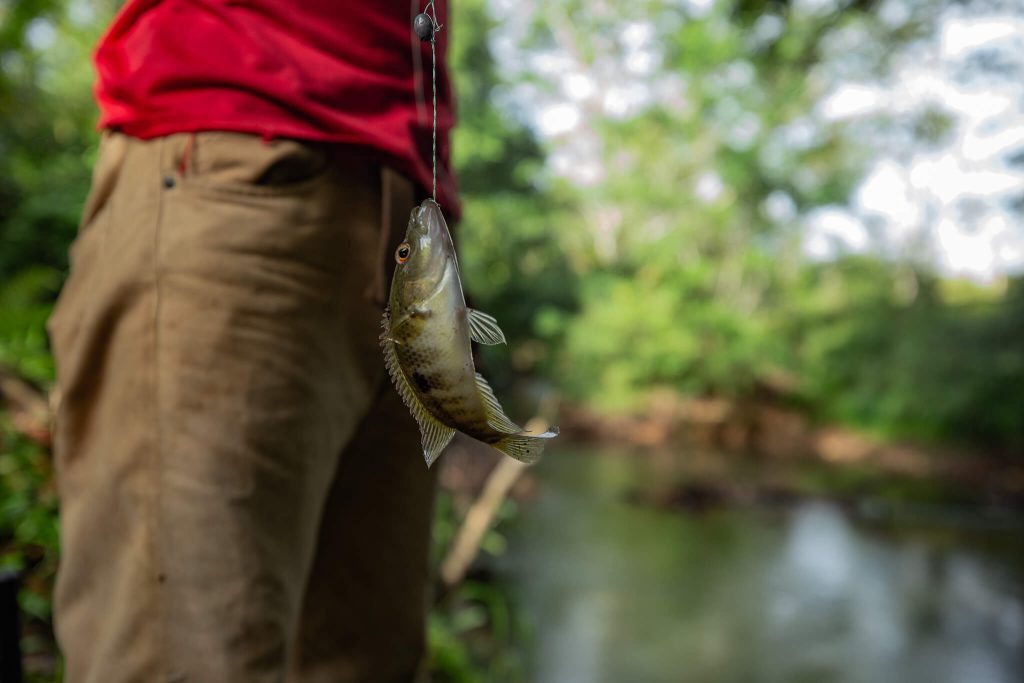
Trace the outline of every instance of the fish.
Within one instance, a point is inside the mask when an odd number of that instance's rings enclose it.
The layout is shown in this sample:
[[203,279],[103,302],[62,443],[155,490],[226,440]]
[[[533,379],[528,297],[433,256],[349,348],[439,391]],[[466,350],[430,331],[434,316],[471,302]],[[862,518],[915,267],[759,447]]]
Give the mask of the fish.
[[538,434],[526,432],[506,415],[489,384],[475,369],[471,341],[489,345],[507,343],[495,317],[466,306],[454,244],[438,203],[428,198],[412,210],[404,239],[395,250],[395,267],[388,302],[383,315],[380,339],[387,370],[397,391],[419,425],[423,455],[429,469],[458,431],[529,465],[538,460],[547,441],[558,435],[557,427]]

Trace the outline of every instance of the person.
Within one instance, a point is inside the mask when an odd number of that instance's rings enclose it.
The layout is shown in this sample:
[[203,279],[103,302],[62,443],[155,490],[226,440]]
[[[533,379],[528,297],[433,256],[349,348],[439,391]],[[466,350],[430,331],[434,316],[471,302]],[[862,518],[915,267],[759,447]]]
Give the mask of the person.
[[[78,236],[72,246],[70,274],[49,324],[60,398],[55,427],[62,552],[54,603],[56,631],[66,662],[66,683],[413,681],[424,652],[433,479],[420,454],[418,429],[388,379],[377,339],[393,258],[411,210],[431,188],[431,49],[412,33],[416,4],[338,0],[248,0],[129,0],[94,52],[102,141]],[[448,135],[455,118],[445,60],[448,26],[437,35],[438,200],[453,220],[458,215],[457,190],[448,165]],[[447,24],[443,5],[438,5],[438,22]]]

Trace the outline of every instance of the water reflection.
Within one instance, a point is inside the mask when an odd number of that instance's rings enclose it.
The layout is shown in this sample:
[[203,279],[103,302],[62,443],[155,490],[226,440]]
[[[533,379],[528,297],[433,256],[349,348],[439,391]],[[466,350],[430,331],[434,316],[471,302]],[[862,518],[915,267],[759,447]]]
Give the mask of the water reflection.
[[873,529],[853,522],[834,503],[804,502],[787,511],[730,510],[697,516],[625,503],[624,491],[651,476],[650,463],[626,458],[569,455],[551,459],[540,472],[546,484],[542,497],[529,506],[514,532],[502,568],[527,627],[532,674],[535,683],[710,682],[782,682],[1014,683],[1024,679],[1024,599],[1021,588],[1022,571],[1015,529],[994,532],[981,549],[967,537],[976,531]]

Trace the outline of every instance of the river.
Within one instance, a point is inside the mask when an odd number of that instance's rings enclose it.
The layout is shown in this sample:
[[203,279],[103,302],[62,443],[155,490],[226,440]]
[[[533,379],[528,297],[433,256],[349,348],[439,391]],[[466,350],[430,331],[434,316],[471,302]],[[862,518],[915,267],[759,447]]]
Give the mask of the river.
[[[822,497],[799,498],[785,505],[727,505],[700,512],[667,509],[637,500],[639,494],[708,473],[687,465],[688,458],[637,456],[583,451],[552,451],[535,470],[539,489],[509,529],[508,548],[497,564],[498,578],[507,589],[527,659],[528,680],[534,683],[1019,683],[1024,680],[1024,529],[1019,518],[994,518],[961,508],[876,518]],[[746,477],[750,472],[731,473],[726,459],[705,455],[699,460],[720,476]]]

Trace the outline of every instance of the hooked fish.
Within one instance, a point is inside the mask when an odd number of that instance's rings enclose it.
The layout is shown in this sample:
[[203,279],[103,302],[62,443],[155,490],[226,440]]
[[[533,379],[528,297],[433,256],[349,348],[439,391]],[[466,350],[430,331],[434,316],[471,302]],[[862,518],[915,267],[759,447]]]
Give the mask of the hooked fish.
[[412,211],[404,240],[395,251],[396,265],[388,304],[382,320],[383,331],[380,338],[388,371],[395,386],[419,425],[424,456],[429,468],[458,431],[485,443],[512,457],[527,463],[535,462],[541,454],[546,440],[558,435],[557,428],[537,435],[528,433],[507,417],[489,385],[475,369],[471,352],[471,341],[489,345],[505,343],[504,336],[494,317],[466,306],[453,242],[439,206],[429,198]]

